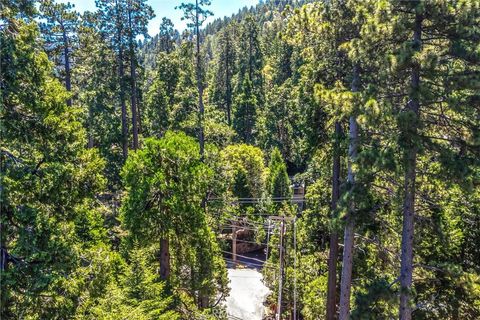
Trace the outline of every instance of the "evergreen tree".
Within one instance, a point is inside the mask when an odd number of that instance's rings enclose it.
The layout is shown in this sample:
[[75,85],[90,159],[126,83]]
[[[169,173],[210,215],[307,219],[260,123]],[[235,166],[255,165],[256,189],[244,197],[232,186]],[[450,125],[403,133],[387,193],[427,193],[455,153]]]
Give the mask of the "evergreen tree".
[[204,159],[205,145],[204,124],[205,114],[203,98],[204,84],[203,85],[204,77],[204,72],[202,68],[201,47],[200,49],[201,37],[200,28],[208,17],[213,15],[213,13],[204,7],[211,5],[211,0],[196,0],[196,3],[183,3],[175,8],[182,10],[184,14],[182,19],[190,21],[187,25],[190,28],[194,30],[195,38],[195,61],[196,79],[198,94],[198,132],[200,148],[200,154]]
[[248,77],[244,79],[243,83],[240,87],[234,101],[234,108],[235,110],[233,126],[238,136],[242,142],[249,144],[253,144],[255,140],[255,130],[256,112],[259,103],[255,94],[252,81]]
[[127,24],[128,19],[126,9],[125,0],[96,0],[96,5],[98,9],[97,13],[99,22],[100,29],[104,38],[108,39],[111,47],[117,56],[118,88],[118,98],[121,110],[122,144],[123,157],[125,161],[128,156],[129,128],[127,118],[128,117],[127,112],[126,99],[127,87],[125,71],[125,53],[127,49],[127,31],[125,27]]
[[122,129],[118,120],[121,115],[114,102],[118,96],[115,89],[118,82],[115,70],[116,62],[116,54],[105,41],[98,29],[98,18],[96,14],[85,12],[82,16],[82,20],[78,32],[78,47],[75,54],[76,62],[76,67],[73,71],[73,75],[76,81],[78,93],[77,100],[78,106],[84,110],[87,115],[84,119],[84,126],[87,130],[88,138],[87,147],[92,148],[98,148],[103,158],[107,160],[105,172],[110,190],[118,190],[120,179],[120,170],[123,163],[121,152],[122,146]]
[[165,17],[162,18],[162,23],[160,24],[159,35],[159,51],[161,52],[165,52],[169,55],[174,50],[175,40],[177,36],[178,30],[177,32],[174,28],[173,22],[169,19]]
[[[72,91],[71,62],[71,52],[75,44],[75,40],[78,27],[78,22],[79,14],[73,10],[74,6],[68,2],[67,4],[61,3],[57,4],[51,0],[41,1],[40,8],[42,15],[46,20],[46,23],[42,24],[42,34],[46,41],[46,47],[53,59],[62,61],[64,76],[63,75],[66,90],[70,92]],[[72,98],[67,99],[67,103],[70,107],[72,104]]]
[[172,108],[175,101],[175,91],[179,80],[180,68],[176,52],[168,55],[164,52],[160,52],[158,56],[156,65],[157,67],[153,80],[146,95],[145,112],[147,123],[147,133],[152,136],[162,136],[171,126],[171,120]]
[[[127,192],[122,208],[124,225],[131,235],[131,241],[138,242],[143,247],[157,246],[158,250],[159,273],[160,279],[167,282],[171,288],[180,288],[185,285],[191,288],[191,295],[201,308],[207,308],[215,297],[226,289],[223,272],[224,264],[218,259],[219,249],[206,222],[205,214],[201,204],[211,176],[211,171],[201,160],[199,150],[193,139],[179,133],[168,132],[161,140],[146,139],[144,149],[129,157],[123,171],[123,177]],[[186,278],[182,273],[184,268],[188,268],[191,274]]]
[[236,25],[233,24],[223,29],[218,37],[217,50],[217,58],[216,56],[214,75],[211,92],[212,96],[210,99],[212,103],[216,105],[219,109],[224,111],[227,124],[230,126],[232,125],[232,113],[233,91],[233,79],[236,69],[236,52],[234,32]]
[[272,152],[270,157],[269,168],[269,174],[268,185],[269,193],[272,198],[279,198],[282,200],[288,201],[288,199],[291,195],[290,180],[288,176],[286,165],[280,152],[276,147]]
[[137,65],[136,50],[136,43],[135,39],[140,35],[148,38],[147,28],[149,20],[153,19],[155,15],[152,8],[146,2],[146,0],[126,0],[128,19],[128,42],[130,65],[130,88],[131,92],[130,96],[131,102],[132,127],[133,135],[133,149],[136,150],[139,148],[139,140],[138,136],[139,132],[139,123],[141,123],[137,89],[137,74],[136,69]]
[[[52,66],[39,44],[38,25],[11,18],[7,28],[1,31],[1,72],[2,94],[1,125],[2,131],[1,156],[1,240],[1,318],[69,318],[74,314],[79,302],[78,298],[90,281],[81,273],[81,258],[89,254],[82,252],[82,245],[86,247],[91,243],[78,232],[78,224],[85,211],[96,211],[94,196],[103,189],[105,181],[102,175],[103,161],[96,150],[84,149],[85,133],[79,120],[79,110],[65,105],[69,94],[61,84],[52,77]],[[98,275],[92,271],[93,278]]]

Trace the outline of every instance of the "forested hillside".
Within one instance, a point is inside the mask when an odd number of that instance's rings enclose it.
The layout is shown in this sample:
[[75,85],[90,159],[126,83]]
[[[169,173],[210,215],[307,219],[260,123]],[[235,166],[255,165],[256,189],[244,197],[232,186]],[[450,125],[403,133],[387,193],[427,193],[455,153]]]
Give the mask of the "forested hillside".
[[147,0],[95,0],[97,11],[78,13],[73,5],[47,0],[0,0],[0,170],[0,319],[149,319],[229,319],[224,301],[230,292],[227,267],[243,266],[236,253],[249,247],[261,251],[265,261],[253,258],[271,292],[265,303],[265,319],[469,319],[480,319],[480,0],[333,0],[317,1],[269,0],[225,18],[205,21],[214,14],[215,0],[200,0],[177,4],[189,28],[178,31],[168,17],[163,18],[157,36],[148,36],[147,25],[158,14]]

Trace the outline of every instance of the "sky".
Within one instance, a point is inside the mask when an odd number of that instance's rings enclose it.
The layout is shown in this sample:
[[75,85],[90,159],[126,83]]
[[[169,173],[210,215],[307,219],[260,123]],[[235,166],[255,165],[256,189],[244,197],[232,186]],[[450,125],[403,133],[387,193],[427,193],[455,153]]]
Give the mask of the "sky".
[[[186,22],[181,20],[182,14],[180,10],[175,10],[175,7],[179,5],[183,2],[188,2],[192,0],[147,0],[154,10],[156,17],[150,21],[149,28],[148,26],[150,36],[155,36],[158,32],[162,17],[166,17],[171,19],[177,29],[182,30],[186,28]],[[215,14],[207,22],[212,21],[217,18],[222,18],[225,16],[230,16],[245,6],[249,7],[255,5],[260,1],[257,0],[212,0],[212,5],[208,8]],[[66,3],[69,2],[75,5],[75,9],[81,13],[85,11],[96,11],[95,0],[59,0],[57,1]]]

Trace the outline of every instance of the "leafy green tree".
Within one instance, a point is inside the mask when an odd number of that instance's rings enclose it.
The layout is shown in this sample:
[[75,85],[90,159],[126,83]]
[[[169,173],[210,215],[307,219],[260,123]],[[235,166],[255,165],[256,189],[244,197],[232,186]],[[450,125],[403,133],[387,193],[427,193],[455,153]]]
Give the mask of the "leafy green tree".
[[227,210],[238,216],[247,217],[253,221],[261,221],[256,214],[263,212],[262,201],[266,195],[266,183],[268,175],[264,157],[262,150],[256,147],[244,144],[231,145],[220,151],[220,159],[222,175],[226,185],[226,199],[239,199],[239,205],[234,204],[234,208],[227,208]]
[[97,303],[91,307],[85,315],[79,316],[79,319],[91,319],[118,320],[127,318],[136,320],[171,319],[180,319],[179,314],[173,310],[174,306],[173,298],[167,296],[165,287],[163,283],[158,281],[157,276],[151,261],[152,254],[148,250],[142,249],[135,249],[130,252],[130,264],[125,267],[125,272],[118,283],[112,281],[106,291],[105,296],[100,297]]

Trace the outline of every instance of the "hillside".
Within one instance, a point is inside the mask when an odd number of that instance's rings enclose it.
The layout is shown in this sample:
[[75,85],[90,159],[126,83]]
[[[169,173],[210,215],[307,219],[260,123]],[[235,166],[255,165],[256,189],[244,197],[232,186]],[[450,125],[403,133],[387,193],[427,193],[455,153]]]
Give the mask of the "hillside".
[[3,0],[0,12],[0,319],[87,319],[117,320],[234,319],[243,318],[327,320],[370,319],[480,319],[480,2],[476,0],[443,1],[351,0],[308,1],[278,0],[265,1],[227,17],[207,20],[222,2],[202,0],[177,4],[190,28],[179,32],[168,18],[163,19],[157,36],[149,38],[146,31],[160,4],[145,0],[96,0],[96,11],[79,13],[73,5],[51,0]]

